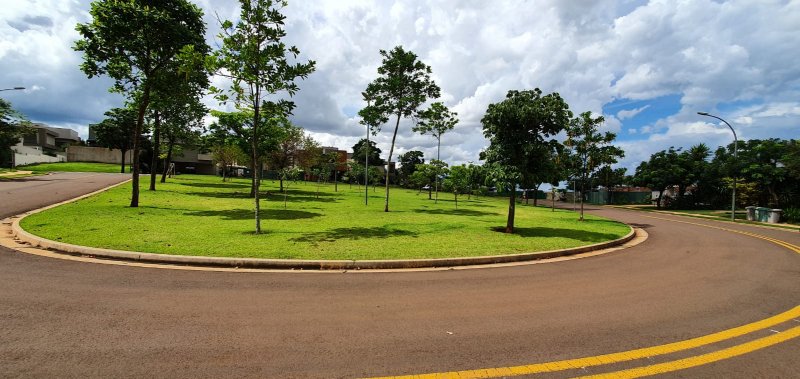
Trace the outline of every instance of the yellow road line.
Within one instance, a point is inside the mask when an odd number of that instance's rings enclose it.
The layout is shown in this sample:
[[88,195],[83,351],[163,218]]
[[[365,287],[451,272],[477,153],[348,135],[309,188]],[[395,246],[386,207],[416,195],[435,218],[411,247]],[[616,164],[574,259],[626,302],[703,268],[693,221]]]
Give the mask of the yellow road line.
[[571,359],[544,363],[487,369],[468,370],[448,372],[388,377],[372,378],[376,379],[437,379],[441,378],[450,379],[496,378],[506,376],[528,375],[539,373],[560,371],[568,369],[597,366],[634,360],[677,352],[727,340],[770,327],[800,317],[800,305],[785,312],[765,319],[741,326],[704,336],[668,344],[590,357]]
[[800,253],[800,247],[791,243],[762,235],[754,233],[717,226],[681,220],[678,220],[660,217],[650,216],[643,216],[643,217],[662,220],[706,227],[726,231],[744,235],[765,240],[787,248],[797,253]]
[[800,336],[800,327],[795,327],[786,331],[735,346],[706,354],[658,364],[602,374],[596,375],[584,376],[579,378],[591,378],[595,379],[608,378],[636,378],[671,372],[707,364],[742,355],[777,344],[788,340]]
[[[506,367],[399,376],[379,377],[374,379],[457,379],[492,378],[532,374],[603,365],[628,361],[686,350],[730,339],[788,321],[800,316],[800,305],[788,311],[757,322],[696,338],[668,344],[633,350],[596,356],[535,364]],[[789,331],[712,353],[658,365],[648,366],[630,370],[637,376],[625,376],[627,371],[605,374],[609,377],[636,377],[656,374],[658,370],[673,371],[704,364],[740,355],[800,336],[800,326]],[[800,247],[784,241],[753,233],[711,225],[652,216],[643,216],[650,218],[718,229],[761,239],[771,242],[800,254]]]

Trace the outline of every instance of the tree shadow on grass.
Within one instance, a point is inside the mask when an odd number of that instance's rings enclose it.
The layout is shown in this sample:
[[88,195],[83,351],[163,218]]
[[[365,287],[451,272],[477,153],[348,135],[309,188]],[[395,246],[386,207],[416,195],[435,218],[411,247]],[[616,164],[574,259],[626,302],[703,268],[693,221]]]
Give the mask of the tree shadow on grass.
[[203,183],[187,182],[185,183],[178,183],[179,185],[192,187],[207,188],[218,188],[222,189],[229,188],[250,188],[250,183],[219,182],[221,183]]
[[[296,192],[289,191],[286,198],[286,202],[318,202],[331,203],[338,202],[337,198],[329,197],[324,197],[329,195],[324,195],[320,192],[320,197],[316,197],[313,192],[310,192],[310,195],[301,195],[306,193],[308,193],[304,191]],[[266,199],[273,202],[284,202],[284,195],[280,192],[272,192],[272,191],[266,194]]]
[[186,195],[209,198],[227,198],[231,199],[250,198],[250,194],[249,189],[245,191],[236,191],[204,192],[187,192]]
[[290,239],[290,241],[295,242],[317,243],[324,242],[334,242],[338,240],[354,240],[406,236],[416,237],[419,233],[401,229],[389,228],[385,227],[359,227],[339,228],[323,231],[303,234],[302,236]]
[[[513,234],[527,238],[564,238],[576,240],[584,242],[594,242],[598,243],[619,238],[617,234],[586,231],[582,230],[539,227],[515,227]],[[505,227],[491,227],[490,230],[497,232],[505,232]]]
[[[186,212],[183,214],[189,216],[212,217],[221,218],[225,220],[249,220],[254,219],[254,211],[246,209],[232,209],[230,210],[208,211],[194,211]],[[292,210],[262,209],[260,212],[260,218],[263,220],[288,220],[307,219],[322,216],[320,213]]]
[[436,215],[447,215],[470,216],[480,216],[499,215],[495,212],[489,212],[470,209],[422,209],[418,208],[413,210],[413,212],[420,213],[424,213]]

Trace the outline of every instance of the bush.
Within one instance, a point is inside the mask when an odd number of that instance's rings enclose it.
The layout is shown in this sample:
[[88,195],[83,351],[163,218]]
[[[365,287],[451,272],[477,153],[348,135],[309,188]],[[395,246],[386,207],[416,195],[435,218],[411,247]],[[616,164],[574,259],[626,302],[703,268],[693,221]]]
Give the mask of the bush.
[[783,210],[783,218],[785,222],[792,223],[800,223],[800,208],[788,208]]

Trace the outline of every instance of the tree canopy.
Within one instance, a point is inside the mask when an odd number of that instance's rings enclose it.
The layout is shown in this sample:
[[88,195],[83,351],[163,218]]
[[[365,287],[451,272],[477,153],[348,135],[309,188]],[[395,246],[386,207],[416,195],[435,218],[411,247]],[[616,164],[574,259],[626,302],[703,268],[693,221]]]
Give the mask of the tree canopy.
[[223,104],[231,100],[237,109],[251,113],[250,131],[250,152],[253,169],[253,186],[252,191],[255,204],[255,233],[261,233],[260,204],[259,197],[260,175],[263,152],[260,145],[265,133],[264,126],[267,120],[281,120],[290,115],[294,107],[294,103],[284,98],[277,99],[273,97],[278,93],[292,96],[300,89],[295,80],[307,78],[315,69],[315,61],[291,63],[289,59],[297,59],[300,52],[296,46],[288,46],[282,41],[286,35],[284,27],[285,16],[281,12],[286,5],[286,1],[258,0],[240,0],[241,10],[239,17],[235,24],[230,20],[221,21],[222,30],[218,37],[222,40],[221,48],[213,53],[208,62],[209,68],[219,75],[230,79],[232,84],[227,91],[211,87],[218,101]]
[[[441,90],[434,82],[430,76],[432,71],[429,66],[419,60],[416,54],[410,51],[406,51],[402,46],[398,46],[390,51],[380,50],[380,54],[383,58],[382,63],[378,70],[378,77],[368,85],[363,95],[368,105],[358,113],[366,125],[379,128],[381,124],[386,123],[391,116],[397,116],[387,163],[391,165],[399,124],[401,118],[413,115],[422,104],[430,98],[438,98]],[[385,212],[389,211],[389,169],[385,174]]]
[[537,162],[542,162],[548,158],[555,144],[551,138],[566,128],[572,115],[567,104],[558,93],[543,95],[541,90],[537,88],[533,90],[517,91],[509,91],[505,99],[498,103],[490,104],[482,120],[484,135],[491,143],[481,154],[481,159],[486,161],[489,168],[491,177],[510,191],[509,208],[507,223],[505,233],[513,233],[516,187],[522,179],[526,172],[537,171]]

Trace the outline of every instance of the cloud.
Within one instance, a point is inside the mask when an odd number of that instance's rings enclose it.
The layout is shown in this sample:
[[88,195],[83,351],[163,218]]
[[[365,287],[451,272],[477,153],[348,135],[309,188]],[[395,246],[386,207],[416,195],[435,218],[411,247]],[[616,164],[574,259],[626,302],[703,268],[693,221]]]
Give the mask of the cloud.
[[650,107],[650,105],[646,105],[644,106],[639,108],[635,108],[630,110],[622,110],[617,113],[617,118],[621,121],[627,119],[633,118],[634,117],[643,111]]
[[[314,59],[318,70],[299,84],[301,89],[293,100],[298,104],[292,120],[326,144],[349,148],[365,133],[354,113],[364,106],[360,94],[376,76],[381,60],[378,51],[400,45],[415,52],[433,71],[433,77],[442,88],[441,101],[458,113],[460,121],[456,128],[442,137],[442,158],[454,164],[477,160],[479,151],[487,146],[480,120],[489,104],[502,100],[508,90],[540,88],[545,92],[559,92],[576,114],[585,111],[602,114],[604,105],[620,99],[647,101],[667,94],[680,98],[680,109],[659,115],[656,106],[641,105],[606,115],[604,129],[617,132],[620,145],[631,150],[620,164],[632,168],[651,153],[667,147],[705,142],[711,146],[726,142],[725,130],[695,115],[698,110],[712,112],[732,121],[742,138],[796,138],[800,115],[800,65],[796,65],[796,38],[800,21],[800,2],[719,2],[703,0],[689,2],[619,1],[613,3],[548,1],[538,2],[389,1],[346,0],[313,2],[291,1],[286,9],[287,42],[301,49],[300,59]],[[84,125],[100,121],[105,110],[123,104],[123,97],[106,92],[112,82],[106,78],[87,79],[78,68],[82,57],[70,48],[76,38],[75,23],[89,21],[88,2],[45,0],[6,3],[0,17],[0,68],[7,86],[19,85],[40,90],[3,92],[3,96],[32,119],[58,125]],[[218,18],[231,19],[238,17],[237,1],[196,0],[205,11],[210,45],[217,46]],[[401,120],[394,156],[413,149],[424,150],[426,160],[436,155],[434,139],[412,133],[412,120]],[[392,119],[374,139],[387,156],[395,125]],[[229,109],[208,97],[205,104],[218,109]],[[216,85],[224,85],[225,80],[214,78]],[[749,103],[731,108],[723,104]]]

